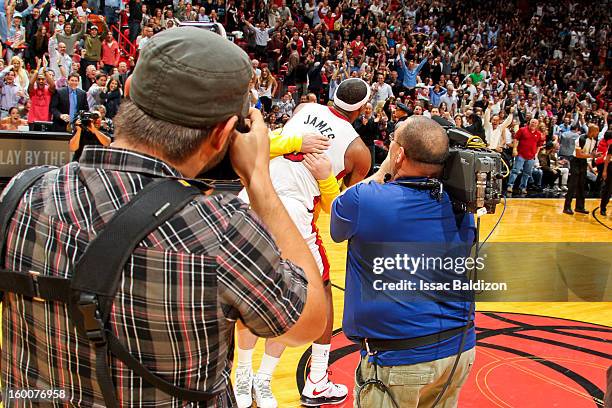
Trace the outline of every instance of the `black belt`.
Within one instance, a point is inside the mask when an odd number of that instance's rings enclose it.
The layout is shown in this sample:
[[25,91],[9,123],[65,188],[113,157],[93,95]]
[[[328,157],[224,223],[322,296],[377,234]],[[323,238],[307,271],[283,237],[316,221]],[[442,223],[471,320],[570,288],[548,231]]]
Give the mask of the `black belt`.
[[468,325],[424,336],[406,339],[369,339],[367,338],[360,341],[361,349],[366,351],[371,355],[385,351],[393,351],[406,350],[438,343],[453,337],[463,332],[463,330],[468,330],[475,326],[472,320]]

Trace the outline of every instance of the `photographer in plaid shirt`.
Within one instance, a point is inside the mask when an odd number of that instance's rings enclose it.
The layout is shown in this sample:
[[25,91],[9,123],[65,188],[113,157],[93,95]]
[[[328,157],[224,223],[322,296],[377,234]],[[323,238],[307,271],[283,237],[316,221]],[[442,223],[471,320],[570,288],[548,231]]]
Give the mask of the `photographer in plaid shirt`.
[[[70,277],[71,267],[112,216],[157,177],[192,178],[216,164],[229,150],[234,168],[248,191],[252,210],[235,196],[201,195],[143,240],[126,263],[110,317],[111,328],[133,356],[152,371],[177,386],[220,394],[206,403],[184,402],[155,389],[114,357],[108,358],[120,407],[185,406],[223,407],[236,406],[229,379],[233,355],[233,329],[238,318],[257,336],[275,338],[293,347],[319,338],[325,326],[321,309],[325,305],[320,275],[309,249],[276,195],[269,177],[269,139],[263,118],[257,110],[248,110],[248,84],[253,71],[248,57],[241,49],[219,36],[198,28],[178,28],[155,35],[143,50],[132,79],[131,100],[123,104],[116,118],[115,140],[110,147],[86,147],[79,161],[49,172],[24,195],[9,227],[5,267],[24,272],[34,270],[46,275]],[[5,292],[2,315],[2,388],[7,389],[65,389],[66,401],[53,401],[58,406],[100,407],[105,405],[95,374],[95,357],[87,340],[71,325],[65,305],[53,302],[42,302]],[[235,131],[239,115],[251,121],[248,134]],[[49,401],[27,400],[25,406],[49,405]]]

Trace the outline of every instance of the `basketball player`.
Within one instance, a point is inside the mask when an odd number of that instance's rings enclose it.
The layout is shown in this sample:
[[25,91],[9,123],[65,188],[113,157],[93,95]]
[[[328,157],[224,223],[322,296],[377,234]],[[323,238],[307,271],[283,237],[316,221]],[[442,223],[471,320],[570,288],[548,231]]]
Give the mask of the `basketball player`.
[[[320,208],[321,188],[330,179],[317,181],[309,169],[311,165],[305,161],[305,154],[293,152],[270,160],[270,171],[274,187],[291,217],[309,246],[322,274],[326,292],[329,314],[321,319],[326,319],[326,329],[322,337],[312,345],[311,368],[300,399],[304,406],[316,406],[341,403],[346,399],[348,391],[347,386],[331,383],[328,374],[328,362],[333,324],[333,309],[328,261],[315,222],[315,215]],[[357,78],[351,78],[341,83],[337,88],[333,103],[330,107],[314,103],[304,103],[297,107],[293,116],[284,127],[282,133],[289,135],[303,134],[315,132],[327,137],[330,143],[325,153],[331,164],[331,170],[337,181],[343,179],[344,185],[350,186],[362,180],[369,171],[371,160],[370,152],[351,125],[361,115],[370,97],[370,89],[366,82]],[[270,389],[270,380],[285,346],[268,339],[258,374],[252,375],[252,353],[258,338],[239,324],[238,343],[238,362],[235,387],[238,406],[244,408],[251,406],[253,393],[259,408],[277,408],[277,403]],[[247,202],[248,197],[243,189],[239,196]],[[323,210],[329,210],[328,203]]]

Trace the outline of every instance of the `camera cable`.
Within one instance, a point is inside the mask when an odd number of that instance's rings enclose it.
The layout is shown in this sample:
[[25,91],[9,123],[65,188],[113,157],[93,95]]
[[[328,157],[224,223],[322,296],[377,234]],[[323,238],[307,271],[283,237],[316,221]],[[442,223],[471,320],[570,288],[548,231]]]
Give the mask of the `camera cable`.
[[611,227],[607,225],[597,217],[596,212],[600,207],[596,207],[592,212],[592,214],[595,220],[600,224],[606,228],[610,230],[612,230],[612,228]]
[[477,247],[478,250],[481,250],[487,242],[499,225],[505,213],[507,206],[507,199],[504,195],[503,198],[503,208],[501,213],[496,223],[487,236],[483,242],[478,246]]
[[[475,298],[470,303],[468,311],[466,324],[461,333],[461,338],[456,357],[448,379],[432,404],[432,408],[437,406],[450,385],[457,369],[467,338],[467,332],[472,327],[475,316]],[[361,408],[361,393],[369,386],[373,386],[388,394],[394,407],[400,408],[389,389],[378,377],[378,366],[374,359],[374,378],[369,379],[358,385],[356,399],[357,407]],[[480,244],[480,232],[481,216],[477,214],[475,237],[475,258],[478,258],[481,250],[485,244],[499,225],[505,213],[507,201],[504,196],[504,204],[502,212],[496,223],[483,242]],[[430,182],[403,182],[399,184],[409,187],[420,189],[427,189],[434,190],[431,198],[435,198],[436,192],[433,184],[440,181],[436,180],[428,180]],[[469,279],[473,281],[477,280],[477,272],[475,264],[469,273]],[[362,381],[361,372],[361,361],[357,371],[358,377],[358,381]]]
[[[432,404],[432,408],[435,408],[442,398],[452,381],[461,357],[467,336],[467,332],[475,317],[475,299],[472,300],[468,313],[466,325],[462,333],[462,337],[459,345],[458,352],[449,376],[442,389]],[[505,213],[507,202],[505,196],[504,199],[503,209],[496,223],[485,239],[482,243],[479,242],[480,234],[480,216],[477,217],[476,235],[475,240],[476,244],[475,249],[475,258],[477,259],[480,252],[488,240],[499,225]],[[470,272],[470,281],[477,281],[477,271],[475,265]]]
[[[440,401],[450,385],[452,381],[460,360],[467,337],[467,332],[474,318],[475,310],[475,298],[471,303],[468,311],[466,324],[461,334],[461,339],[457,354],[449,376],[442,389],[432,404],[432,408],[435,408]],[[476,243],[475,256],[477,259],[480,249],[479,241],[480,229],[480,216],[477,219],[476,234],[475,241]],[[476,267],[474,266],[470,272],[469,276],[470,280],[476,279]]]

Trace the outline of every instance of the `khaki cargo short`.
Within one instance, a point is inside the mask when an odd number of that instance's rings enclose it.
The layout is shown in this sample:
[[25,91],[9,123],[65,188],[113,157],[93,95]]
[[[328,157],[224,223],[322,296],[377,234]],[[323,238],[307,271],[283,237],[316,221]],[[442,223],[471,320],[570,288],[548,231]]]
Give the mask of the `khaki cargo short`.
[[[446,358],[412,365],[381,367],[368,362],[368,356],[362,358],[355,375],[354,408],[358,407],[357,403],[359,386],[364,381],[375,378],[375,368],[377,371],[378,379],[389,388],[389,393],[374,385],[366,385],[360,394],[361,402],[361,408],[396,408],[392,401],[391,396],[397,403],[399,408],[430,408],[447,380],[454,364],[457,355],[454,355]],[[475,347],[462,353],[459,363],[448,388],[435,408],[453,408],[457,406],[460,390],[467,378],[473,364],[475,356]],[[361,376],[358,375],[361,369]]]

